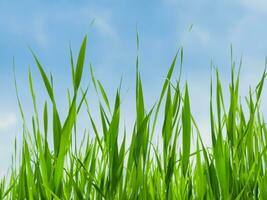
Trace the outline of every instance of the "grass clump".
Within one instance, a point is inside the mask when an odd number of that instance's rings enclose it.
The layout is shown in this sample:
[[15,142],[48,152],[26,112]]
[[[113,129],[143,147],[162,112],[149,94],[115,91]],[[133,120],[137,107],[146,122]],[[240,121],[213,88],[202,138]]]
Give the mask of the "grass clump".
[[[53,78],[48,76],[35,54],[33,55],[49,97],[49,102],[45,102],[42,114],[39,116],[31,72],[29,72],[29,84],[34,112],[32,119],[32,129],[27,127],[19,97],[18,102],[24,124],[21,154],[16,160],[20,160],[19,164],[13,164],[9,175],[0,181],[0,199],[149,199],[267,199],[267,176],[266,171],[267,149],[267,129],[266,124],[260,112],[260,98],[263,88],[266,75],[265,69],[255,90],[250,90],[246,101],[249,112],[245,114],[239,98],[239,74],[235,74],[235,63],[232,62],[232,77],[230,85],[230,104],[228,108],[225,107],[219,74],[216,70],[216,87],[211,81],[210,98],[210,121],[212,144],[210,148],[205,147],[201,138],[201,134],[191,113],[190,104],[189,89],[187,85],[183,88],[179,77],[175,84],[170,81],[178,58],[183,62],[183,48],[176,54],[170,67],[161,91],[159,95],[159,99],[151,109],[146,110],[137,56],[136,65],[136,119],[131,133],[124,132],[122,142],[118,142],[120,127],[120,114],[121,110],[120,87],[116,92],[114,104],[110,101],[100,81],[96,81],[91,67],[91,77],[94,88],[100,97],[99,108],[101,127],[97,127],[97,124],[90,110],[87,94],[88,89],[82,90],[80,86],[83,73],[87,38],[85,37],[82,43],[76,64],[70,51],[73,87],[73,91],[68,93],[69,100],[68,115],[63,119],[59,114],[54,92]],[[78,131],[76,124],[80,110],[86,108],[89,118],[88,123],[95,137],[86,132],[79,149],[75,138]],[[152,141],[156,131],[155,127],[161,123],[158,117],[162,110],[163,120],[161,131],[161,139],[156,146]],[[52,145],[49,144],[48,137],[52,134]],[[126,137],[129,138],[130,144],[126,146]],[[193,135],[197,141],[192,140]]]

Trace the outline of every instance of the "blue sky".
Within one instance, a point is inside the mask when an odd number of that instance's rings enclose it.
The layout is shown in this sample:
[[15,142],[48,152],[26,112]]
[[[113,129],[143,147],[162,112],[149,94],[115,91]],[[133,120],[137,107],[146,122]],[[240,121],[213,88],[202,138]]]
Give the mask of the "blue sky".
[[[85,70],[84,85],[89,82],[89,62],[93,65],[96,77],[101,80],[109,96],[114,96],[115,91],[119,84],[120,77],[123,76],[123,89],[125,123],[130,125],[134,118],[134,93],[136,46],[135,35],[137,26],[140,36],[140,48],[141,70],[147,107],[151,106],[156,99],[165,75],[176,52],[180,46],[184,46],[184,60],[183,79],[188,81],[189,85],[193,112],[203,133],[204,141],[209,145],[208,108],[209,96],[210,66],[211,60],[218,65],[224,86],[229,82],[230,74],[230,45],[233,45],[235,59],[239,60],[243,54],[243,64],[241,80],[241,97],[247,93],[250,84],[254,87],[264,67],[264,63],[267,52],[266,28],[267,4],[262,0],[237,0],[233,1],[205,0],[188,1],[172,0],[144,1],[88,1],[82,0],[70,1],[24,1],[0,0],[0,88],[1,92],[0,105],[0,176],[4,173],[9,165],[15,137],[20,138],[22,125],[19,114],[15,94],[12,66],[14,56],[15,62],[19,94],[28,118],[32,115],[32,110],[27,75],[28,69],[31,68],[39,102],[40,109],[44,100],[48,99],[29,49],[30,46],[40,59],[47,72],[53,73],[56,87],[56,91],[63,115],[66,96],[66,88],[70,85],[69,48],[70,44],[76,54],[84,35],[88,34],[88,45]],[[81,122],[87,122],[86,115],[81,115]],[[264,90],[262,102],[266,102],[267,94]],[[262,103],[263,112],[267,112],[267,106]],[[174,76],[178,77],[178,69]],[[92,103],[96,102],[95,98],[92,98]],[[190,24],[194,27],[189,31]],[[227,86],[225,86],[225,93],[227,93]]]

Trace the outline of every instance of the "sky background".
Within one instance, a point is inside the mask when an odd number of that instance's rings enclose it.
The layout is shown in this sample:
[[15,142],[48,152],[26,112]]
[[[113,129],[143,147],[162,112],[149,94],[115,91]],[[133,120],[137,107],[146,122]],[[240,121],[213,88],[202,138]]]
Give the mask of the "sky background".
[[[14,56],[19,95],[28,121],[33,112],[28,85],[28,69],[32,70],[35,90],[37,94],[38,106],[41,114],[44,101],[48,99],[40,76],[29,50],[29,46],[37,54],[46,71],[52,73],[54,77],[56,94],[62,116],[66,115],[66,89],[71,86],[71,75],[69,57],[69,47],[72,46],[75,58],[84,35],[88,34],[88,42],[86,64],[83,82],[84,87],[88,84],[90,77],[88,65],[92,63],[96,78],[101,80],[109,97],[113,97],[121,77],[123,77],[122,104],[123,110],[122,121],[130,131],[134,116],[134,99],[136,44],[136,26],[140,36],[140,69],[142,77],[147,110],[156,101],[166,74],[174,56],[179,47],[184,46],[184,57],[183,80],[187,80],[189,85],[192,111],[202,132],[202,137],[206,144],[210,144],[209,131],[209,86],[211,74],[211,61],[218,66],[226,98],[230,79],[230,45],[233,44],[234,58],[238,62],[243,55],[243,67],[241,73],[240,93],[242,98],[247,94],[249,85],[255,86],[264,68],[265,58],[267,54],[267,3],[263,0],[233,0],[229,1],[209,0],[184,1],[180,0],[134,1],[92,1],[78,0],[74,1],[46,0],[23,1],[0,0],[0,147],[0,176],[4,175],[11,163],[11,157],[14,147],[15,138],[21,138],[22,123],[20,117],[15,91],[12,65]],[[93,113],[98,111],[95,107],[97,101],[91,86],[88,97],[92,104]],[[267,92],[264,88],[262,102],[262,110],[265,114],[267,110]],[[83,112],[80,117],[80,124],[88,124],[88,118]],[[173,76],[178,78],[178,69]],[[188,30],[193,23],[192,31]]]

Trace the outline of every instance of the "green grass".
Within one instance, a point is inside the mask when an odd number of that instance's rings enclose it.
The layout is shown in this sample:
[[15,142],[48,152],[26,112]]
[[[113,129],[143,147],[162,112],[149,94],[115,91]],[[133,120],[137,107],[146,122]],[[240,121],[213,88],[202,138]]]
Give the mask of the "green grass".
[[[121,109],[120,86],[116,92],[115,100],[111,102],[102,84],[93,76],[93,68],[90,66],[91,74],[92,90],[96,91],[99,97],[99,107],[100,123],[97,122],[90,110],[90,95],[80,87],[83,73],[86,48],[86,36],[82,43],[76,64],[70,50],[70,55],[73,87],[68,94],[69,107],[67,117],[60,116],[57,105],[61,102],[56,102],[52,77],[48,76],[36,55],[32,52],[49,98],[49,102],[41,102],[44,106],[42,111],[38,110],[31,72],[29,72],[29,88],[32,98],[32,103],[34,111],[31,128],[27,127],[22,106],[18,96],[18,102],[23,122],[23,138],[19,156],[14,154],[10,173],[0,181],[0,199],[140,199],[267,199],[267,150],[267,127],[260,109],[260,98],[267,72],[264,71],[256,88],[250,90],[246,99],[246,105],[242,105],[239,96],[239,70],[237,74],[235,64],[232,60],[232,77],[229,89],[229,108],[225,107],[219,74],[216,69],[215,82],[211,81],[210,92],[210,111],[210,136],[212,140],[212,146],[208,147],[204,145],[196,122],[191,114],[190,101],[190,87],[181,85],[180,74],[176,81],[172,82],[172,74],[178,61],[182,68],[183,58],[183,48],[176,55],[168,71],[157,101],[151,109],[146,109],[137,57],[136,64],[136,116],[133,131],[120,133],[121,128],[120,117]],[[85,132],[81,145],[77,143],[76,135],[84,131],[77,128],[77,117],[83,109],[88,113],[88,126],[94,135]],[[161,137],[157,145],[152,142],[156,134]],[[246,106],[249,112],[244,112],[243,106]],[[126,145],[126,137],[129,138],[129,145]],[[52,137],[52,144],[47,140]],[[160,114],[163,120],[158,120]]]

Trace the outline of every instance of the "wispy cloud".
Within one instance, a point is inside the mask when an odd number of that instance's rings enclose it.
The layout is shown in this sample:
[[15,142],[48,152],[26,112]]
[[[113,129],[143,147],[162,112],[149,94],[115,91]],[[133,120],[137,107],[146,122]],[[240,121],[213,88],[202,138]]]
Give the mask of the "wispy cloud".
[[[94,18],[94,22],[92,27],[97,33],[111,41],[118,42],[119,38],[118,33],[113,23],[113,15],[108,9],[104,8],[99,8],[92,6],[85,6],[75,5],[75,9],[69,4],[62,5],[63,9],[58,10],[52,6],[45,5],[42,10],[37,7],[35,12],[23,13],[17,7],[18,13],[14,14],[15,11],[7,12],[0,7],[0,11],[3,10],[5,18],[8,18],[9,20],[0,19],[0,25],[5,28],[5,33],[8,33],[27,42],[36,43],[40,48],[45,49],[50,48],[54,41],[54,37],[60,38],[65,37],[53,28],[50,28],[57,24],[63,30],[68,31],[68,36],[70,33],[69,29],[72,28],[73,30],[77,29],[86,31],[90,25],[91,22]],[[76,20],[81,19],[83,20]],[[65,39],[68,40],[69,38]]]
[[7,32],[10,34],[20,38],[30,38],[41,48],[47,48],[49,44],[49,39],[48,30],[46,29],[47,25],[46,19],[42,17],[35,16],[33,20],[28,20],[27,18],[19,17],[15,17],[11,15],[7,14],[9,19],[8,21],[4,20],[0,20],[0,22],[1,26],[5,27],[5,32]]
[[96,19],[95,27],[97,28],[99,32],[105,35],[107,35],[112,38],[115,39],[117,39],[117,35],[116,31],[115,31],[107,20],[108,19],[101,17],[103,16],[98,16]]
[[15,126],[15,125],[17,122],[17,118],[15,114],[13,113],[8,113],[0,115],[0,131],[6,130],[14,126]]
[[239,3],[244,6],[248,8],[249,9],[256,10],[254,11],[259,12],[263,13],[267,11],[267,1],[265,0],[240,0]]
[[48,47],[49,43],[49,38],[48,34],[46,30],[46,26],[45,21],[41,18],[36,18],[33,22],[33,27],[34,27],[33,31],[33,35],[36,41],[40,46],[44,48]]
[[205,46],[209,46],[212,42],[213,40],[211,32],[207,29],[198,25],[193,27],[192,30],[188,31],[186,30],[182,36],[182,38],[181,40],[183,45],[196,45],[196,40],[198,43],[198,45]]

